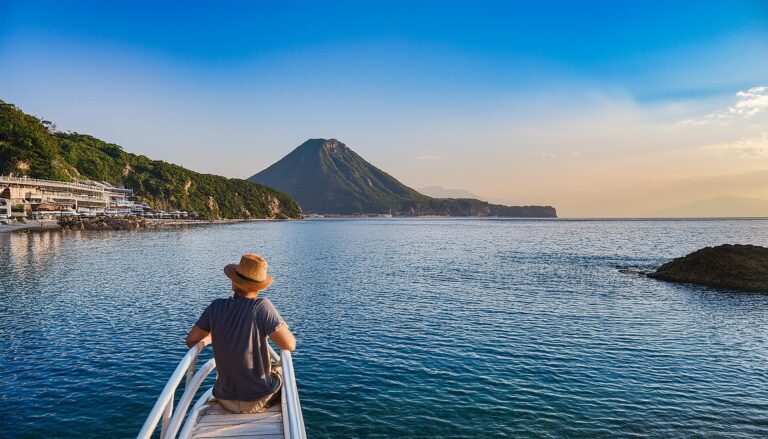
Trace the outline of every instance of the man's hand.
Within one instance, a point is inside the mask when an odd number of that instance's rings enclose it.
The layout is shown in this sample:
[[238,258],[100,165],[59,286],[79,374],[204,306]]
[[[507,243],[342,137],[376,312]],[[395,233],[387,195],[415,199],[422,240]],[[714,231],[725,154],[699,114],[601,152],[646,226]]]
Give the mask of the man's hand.
[[294,351],[296,348],[296,339],[287,326],[283,324],[278,330],[269,335],[269,338],[273,340],[278,346],[282,350]]
[[205,331],[196,325],[194,325],[187,335],[186,340],[186,344],[188,348],[191,348],[197,344],[198,342],[203,341],[205,346],[209,345],[212,341],[211,336],[209,331]]

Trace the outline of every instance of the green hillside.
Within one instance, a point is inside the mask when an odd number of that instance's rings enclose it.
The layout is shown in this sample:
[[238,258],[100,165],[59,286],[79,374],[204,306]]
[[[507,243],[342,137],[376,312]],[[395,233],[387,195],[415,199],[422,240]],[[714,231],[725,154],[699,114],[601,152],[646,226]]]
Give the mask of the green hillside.
[[229,179],[219,176],[194,172],[180,166],[125,152],[120,146],[104,142],[89,135],[55,132],[50,129],[51,123],[26,114],[10,104],[0,101],[0,175],[24,175],[35,178],[69,181],[80,179],[105,181],[111,184],[134,189],[138,199],[146,202],[155,209],[169,210],[178,209],[198,212],[203,218],[298,218],[302,215],[299,206],[287,195],[268,187],[239,179]]
[[282,190],[296,200],[306,213],[354,215],[359,214],[381,214],[391,212],[396,215],[498,216],[509,217],[556,217],[556,210],[549,206],[508,206],[496,205],[474,199],[441,199],[428,197],[401,183],[393,177],[369,163],[344,144],[334,139],[309,139],[273,165],[249,178],[252,182],[264,184]]

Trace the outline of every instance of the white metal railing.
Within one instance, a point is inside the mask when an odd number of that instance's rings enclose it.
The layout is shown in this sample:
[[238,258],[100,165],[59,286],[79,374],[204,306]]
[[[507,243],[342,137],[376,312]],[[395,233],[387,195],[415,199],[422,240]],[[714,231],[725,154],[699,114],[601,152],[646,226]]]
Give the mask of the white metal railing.
[[[136,439],[150,439],[162,419],[160,439],[173,439],[181,427],[179,438],[187,438],[191,436],[200,413],[212,395],[212,389],[208,389],[195,403],[182,428],[182,423],[193,399],[206,377],[215,369],[215,359],[210,359],[198,370],[196,370],[196,359],[206,345],[201,341],[190,349],[182,359],[163,389]],[[282,350],[279,356],[269,344],[270,356],[281,365],[283,383],[281,399],[285,439],[306,439],[306,435],[290,351]],[[174,395],[178,386],[186,374],[185,389],[174,411]]]
[[293,367],[291,352],[287,350],[282,350],[280,360],[283,378],[282,398],[284,422],[284,429],[286,438],[293,439],[305,439],[306,435],[303,418]]
[[95,192],[107,193],[114,196],[119,196],[114,194],[126,194],[133,195],[133,189],[111,187],[107,187],[95,181],[96,185],[87,184],[76,182],[67,182],[63,181],[39,179],[26,177],[16,177],[0,175],[0,183],[13,184],[26,184],[35,183],[42,186],[71,188],[81,190]]
[[200,413],[206,406],[206,404],[212,396],[213,388],[210,388],[200,397],[193,407],[193,408],[179,435],[179,439],[187,439],[191,438],[193,432],[196,425],[195,425]]
[[35,183],[43,186],[58,187],[75,188],[81,190],[95,192],[104,192],[104,188],[75,182],[69,182],[22,177],[0,176],[0,183],[5,183],[26,184]]
[[194,371],[197,356],[206,345],[201,341],[191,348],[189,350],[182,359],[166,384],[151,411],[136,439],[149,439],[152,435],[161,419],[162,419],[162,424],[160,437],[164,439],[167,435],[167,428],[173,413],[173,401],[175,392],[183,377],[187,374],[187,387],[185,390],[185,394],[189,391],[190,377],[190,371]]

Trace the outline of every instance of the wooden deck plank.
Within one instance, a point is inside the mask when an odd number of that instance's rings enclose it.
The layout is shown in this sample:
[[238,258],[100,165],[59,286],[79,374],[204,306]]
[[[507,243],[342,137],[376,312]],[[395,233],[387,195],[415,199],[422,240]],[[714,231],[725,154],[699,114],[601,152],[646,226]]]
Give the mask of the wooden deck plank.
[[252,423],[229,425],[206,425],[195,428],[195,435],[204,435],[208,433],[221,432],[225,432],[242,434],[249,433],[277,433],[282,432],[282,423],[276,423]]
[[[245,436],[241,435],[226,435],[208,436],[202,437],[205,439],[209,438],[222,439],[246,439],[250,438],[255,439],[284,439],[283,433],[276,434],[267,434],[249,435]],[[196,435],[192,437],[194,438],[200,437]]]
[[222,420],[206,422],[200,422],[196,425],[200,427],[217,426],[224,426],[228,425],[231,426],[235,425],[256,424],[282,423],[282,418],[280,415],[271,417],[250,420],[248,419],[234,419]]
[[270,418],[250,421],[246,420],[230,420],[215,422],[198,423],[197,426],[202,427],[229,426],[241,425],[250,424],[254,425],[258,424],[262,425],[265,424],[278,423],[282,423],[282,417],[276,417],[274,418]]
[[193,433],[192,438],[209,438],[224,439],[231,438],[284,439],[282,406],[277,403],[264,412],[255,414],[236,414],[228,411],[216,402],[212,402],[209,407],[204,410],[199,419]]
[[232,427],[238,426],[241,427],[248,425],[254,426],[254,428],[257,426],[265,426],[269,424],[282,424],[282,418],[276,418],[268,420],[252,422],[233,423],[229,422],[221,423],[212,423],[198,424],[198,428],[211,427],[211,428]]
[[268,424],[246,424],[218,426],[203,426],[195,429],[194,434],[194,438],[213,438],[225,436],[239,436],[243,437],[260,436],[270,434],[282,434],[282,423],[270,423]]
[[278,417],[278,418],[282,417],[282,413],[278,412],[264,412],[266,413],[250,414],[239,414],[217,415],[204,415],[199,419],[198,424],[207,423],[236,422],[236,421],[247,422],[256,421]]

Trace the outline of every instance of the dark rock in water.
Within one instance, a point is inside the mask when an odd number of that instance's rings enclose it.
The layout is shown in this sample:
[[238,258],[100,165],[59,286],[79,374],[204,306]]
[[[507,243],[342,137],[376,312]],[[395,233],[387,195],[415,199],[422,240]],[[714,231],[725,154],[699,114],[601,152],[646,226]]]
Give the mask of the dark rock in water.
[[136,230],[148,228],[148,223],[144,218],[138,217],[105,217],[104,216],[87,218],[79,217],[65,217],[59,220],[61,227],[65,229],[80,230]]
[[663,265],[656,272],[648,274],[649,277],[669,281],[693,283],[723,288],[740,289],[755,291],[768,292],[768,248],[750,245],[726,245],[707,247],[680,258],[675,259]]
[[619,267],[618,270],[620,273],[625,274],[641,276],[645,276],[650,275],[651,271],[633,267]]

